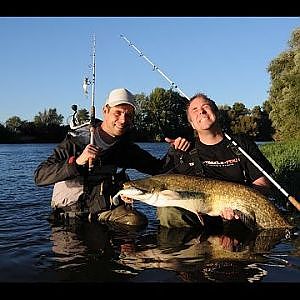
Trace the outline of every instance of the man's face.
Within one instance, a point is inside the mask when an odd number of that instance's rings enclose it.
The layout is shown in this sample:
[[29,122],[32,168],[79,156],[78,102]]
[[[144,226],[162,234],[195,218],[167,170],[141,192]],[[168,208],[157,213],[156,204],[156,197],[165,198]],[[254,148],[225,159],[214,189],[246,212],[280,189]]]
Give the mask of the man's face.
[[188,114],[190,123],[194,129],[198,131],[210,129],[215,123],[216,121],[216,115],[213,110],[210,103],[206,100],[200,97],[196,97],[198,98],[193,99],[189,106],[188,110]]
[[104,117],[103,124],[103,129],[109,134],[113,136],[120,136],[124,134],[127,130],[129,128],[133,125],[134,112],[134,108],[131,105],[127,104],[121,104],[113,107],[109,107],[107,105],[103,110]]

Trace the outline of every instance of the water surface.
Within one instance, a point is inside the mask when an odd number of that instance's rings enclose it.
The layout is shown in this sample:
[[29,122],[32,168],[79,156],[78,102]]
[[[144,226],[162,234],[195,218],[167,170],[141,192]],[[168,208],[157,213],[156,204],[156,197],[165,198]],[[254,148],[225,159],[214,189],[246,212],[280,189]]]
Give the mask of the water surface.
[[[0,282],[50,283],[73,282],[217,282],[245,282],[249,283],[260,282],[300,282],[300,247],[299,230],[290,235],[284,231],[267,231],[257,235],[242,231],[237,234],[212,232],[203,232],[196,230],[159,228],[155,216],[155,208],[135,201],[134,207],[147,214],[149,222],[147,227],[139,230],[98,224],[50,224],[47,218],[50,213],[50,203],[52,187],[36,187],[33,180],[33,173],[38,164],[49,156],[56,144],[33,144],[11,145],[1,144],[0,149],[1,178],[0,183]],[[169,146],[165,143],[142,143],[142,147],[158,157],[162,156]],[[129,169],[130,178],[137,178],[145,175]]]

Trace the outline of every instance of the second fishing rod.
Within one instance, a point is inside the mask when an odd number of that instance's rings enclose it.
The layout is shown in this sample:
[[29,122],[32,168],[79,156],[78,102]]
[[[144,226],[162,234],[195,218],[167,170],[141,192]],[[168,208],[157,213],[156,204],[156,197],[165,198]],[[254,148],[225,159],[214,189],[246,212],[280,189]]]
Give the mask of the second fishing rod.
[[[298,211],[300,211],[300,203],[282,187],[253,159],[244,149],[239,146],[237,142],[232,139],[226,132],[223,132],[225,137],[229,140],[231,144],[239,150],[257,169],[267,178],[268,178],[271,183],[291,202]],[[144,58],[153,68],[153,70],[155,70],[159,73],[170,83],[171,87],[176,89],[189,101],[190,99],[165,73],[148,58],[131,42],[130,42],[123,34],[119,36],[128,43],[130,47],[131,47],[138,53],[140,57]]]

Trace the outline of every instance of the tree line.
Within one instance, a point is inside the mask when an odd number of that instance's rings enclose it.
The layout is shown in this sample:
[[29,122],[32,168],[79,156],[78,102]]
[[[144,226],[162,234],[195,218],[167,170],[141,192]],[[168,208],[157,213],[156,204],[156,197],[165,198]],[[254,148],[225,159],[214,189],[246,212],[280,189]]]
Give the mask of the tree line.
[[[162,141],[165,136],[172,137],[183,136],[189,138],[193,133],[192,129],[188,123],[186,115],[186,107],[187,99],[183,97],[177,92],[160,88],[155,88],[148,96],[141,94],[136,94],[137,112],[134,119],[136,140],[142,142]],[[38,113],[35,117],[33,121],[21,120],[19,116],[14,116],[8,119],[4,125],[0,124],[0,140],[2,143],[19,142],[59,142],[64,138],[68,130],[70,129],[68,125],[63,125],[63,116],[57,112],[56,108],[50,108]],[[245,133],[251,136],[258,141],[267,141],[271,140],[274,133],[266,106],[256,106],[251,110],[246,108],[244,104],[240,102],[235,102],[232,107],[225,105],[219,106],[220,120],[223,127],[230,133]],[[77,119],[78,125],[89,121],[89,112],[85,109],[80,109],[77,114]]]
[[[300,139],[300,27],[294,30],[288,43],[288,49],[271,61],[267,69],[271,79],[269,97],[263,102],[262,106],[256,106],[251,109],[247,108],[240,100],[231,105],[219,105],[221,126],[229,133],[245,133],[257,141],[262,141]],[[183,97],[177,92],[171,89],[167,90],[157,87],[149,95],[141,94],[135,94],[138,109],[135,118],[135,126],[136,140],[140,142],[161,141],[165,136],[172,137],[183,136],[188,138],[193,132],[186,119],[186,105],[187,99]],[[5,124],[0,124],[0,143],[39,142],[60,142],[65,136],[69,128],[68,124],[62,126],[64,117],[57,112],[56,108],[50,108],[36,114],[33,121],[22,120],[17,115],[6,120]],[[77,115],[77,122],[82,123],[89,121],[89,112],[85,109],[80,109]]]
[[[186,111],[187,99],[183,97],[178,93],[172,90],[166,90],[162,88],[155,88],[148,97],[143,94],[136,95],[136,99],[138,106],[139,113],[136,115],[135,122],[137,134],[137,140],[142,141],[148,140],[155,141],[159,141],[163,140],[165,136],[172,137],[182,136],[189,137],[194,133],[187,120]],[[229,133],[244,133],[252,137],[257,141],[269,141],[273,140],[274,129],[269,118],[268,106],[264,104],[263,107],[256,106],[252,109],[246,108],[244,104],[240,102],[235,102],[232,107],[228,105],[219,105],[219,116],[222,127]]]

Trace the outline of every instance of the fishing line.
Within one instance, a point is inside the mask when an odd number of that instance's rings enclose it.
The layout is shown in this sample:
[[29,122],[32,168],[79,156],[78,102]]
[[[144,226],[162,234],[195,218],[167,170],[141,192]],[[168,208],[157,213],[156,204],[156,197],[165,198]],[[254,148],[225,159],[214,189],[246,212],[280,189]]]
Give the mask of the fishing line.
[[[295,206],[299,212],[300,210],[300,203],[291,195],[280,186],[262,167],[244,150],[230,137],[227,133],[223,132],[225,136],[249,161],[260,171],[266,176],[283,195],[287,197],[290,202]],[[171,85],[171,87],[177,89],[188,101],[190,100],[188,96],[179,88],[175,82],[169,79],[167,75],[165,75],[165,73],[149,59],[131,42],[122,34],[121,33],[120,37],[127,42],[129,46],[133,48],[139,55],[141,57],[145,59],[148,63],[152,65],[153,69],[153,71],[155,70],[161,74]]]

